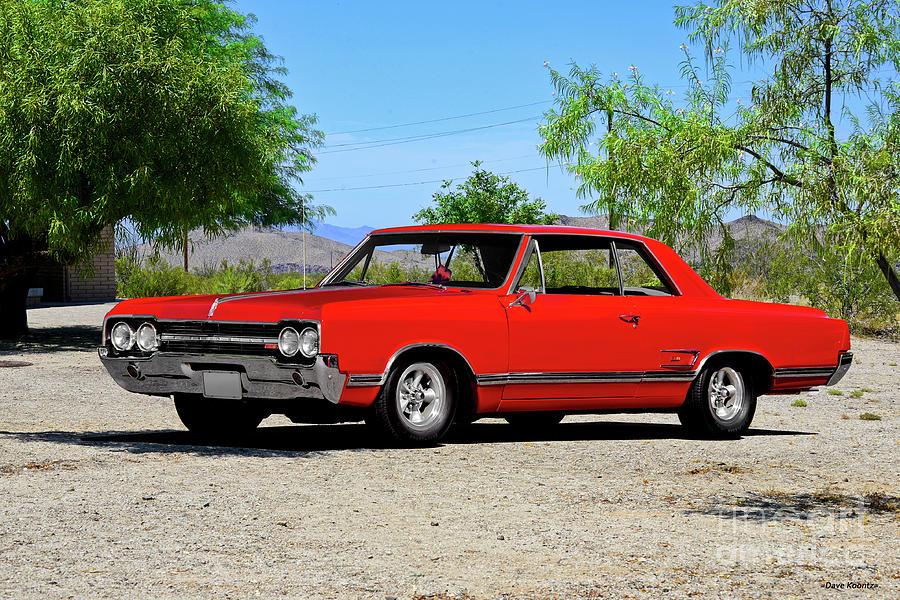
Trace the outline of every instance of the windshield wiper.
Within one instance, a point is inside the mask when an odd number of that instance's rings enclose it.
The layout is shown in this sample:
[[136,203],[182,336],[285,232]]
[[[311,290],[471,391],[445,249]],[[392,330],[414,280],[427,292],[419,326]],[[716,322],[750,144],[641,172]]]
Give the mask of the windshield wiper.
[[439,284],[427,282],[421,282],[405,281],[403,282],[399,282],[383,284],[384,287],[391,286],[415,286],[430,287],[442,290],[446,289],[446,286]]
[[359,286],[364,287],[369,285],[369,283],[364,281],[343,280],[339,281],[335,281],[327,283],[320,287],[335,286],[345,285],[354,286]]

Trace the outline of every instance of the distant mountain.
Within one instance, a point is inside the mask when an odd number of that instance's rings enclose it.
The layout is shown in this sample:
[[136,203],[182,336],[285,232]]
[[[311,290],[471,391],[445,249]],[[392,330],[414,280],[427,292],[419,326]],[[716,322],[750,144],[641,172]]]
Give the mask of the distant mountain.
[[[368,226],[362,226],[353,228],[339,226],[322,222],[322,223],[312,223],[312,234],[351,246],[355,246],[369,233],[375,229]],[[300,228],[296,226],[282,228],[283,231],[291,233],[300,232]]]
[[[238,264],[241,260],[252,261],[258,265],[264,260],[268,260],[275,273],[302,271],[304,262],[304,244],[307,269],[311,272],[327,272],[352,250],[352,245],[312,234],[274,229],[250,227],[242,229],[214,239],[207,239],[199,229],[189,235],[190,243],[189,265],[192,270],[203,270],[217,268],[225,261],[231,264]],[[422,257],[418,253],[400,250],[393,252],[376,252],[376,258],[384,261],[400,259],[403,264],[409,265],[421,263]],[[160,258],[171,265],[182,266],[183,257],[180,252],[160,252]],[[139,244],[134,247],[139,256],[148,257],[154,254],[154,248],[148,244]]]
[[324,223],[319,223],[314,225],[313,233],[318,236],[352,246],[357,245],[369,233],[375,229],[367,226],[351,228]]
[[[223,262],[236,263],[242,260],[252,260],[257,264],[266,258],[276,272],[302,270],[304,239],[302,232],[273,229],[246,228],[212,240],[205,239],[200,231],[192,232],[189,263],[192,269],[211,268],[217,267]],[[307,269],[313,272],[327,272],[373,228],[367,227],[350,228],[321,224],[316,227],[316,233],[305,235]],[[783,228],[779,224],[750,215],[736,219],[726,224],[735,242],[734,260],[739,263],[751,257],[763,246],[775,242]],[[604,229],[608,228],[608,217],[559,216],[559,224]],[[417,253],[399,250],[390,254],[394,261],[400,255],[404,264],[414,264],[422,259]],[[164,260],[174,265],[182,265],[181,253],[169,252],[161,255]],[[135,246],[141,256],[149,256],[153,251],[149,244]],[[722,240],[717,236],[709,241],[714,249]],[[697,257],[695,250],[684,253],[689,260]]]
[[[245,228],[214,239],[206,239],[200,230],[191,232],[189,263],[191,269],[209,269],[219,267],[224,260],[233,265],[243,260],[252,260],[256,265],[265,259],[270,262],[275,272],[301,271],[304,260],[304,236],[301,232],[259,228]],[[306,264],[311,271],[327,271],[352,249],[350,245],[311,234],[306,234]],[[171,265],[181,265],[183,260],[180,252],[161,252],[160,257]],[[153,248],[145,243],[135,247],[140,256],[149,256],[153,254]]]

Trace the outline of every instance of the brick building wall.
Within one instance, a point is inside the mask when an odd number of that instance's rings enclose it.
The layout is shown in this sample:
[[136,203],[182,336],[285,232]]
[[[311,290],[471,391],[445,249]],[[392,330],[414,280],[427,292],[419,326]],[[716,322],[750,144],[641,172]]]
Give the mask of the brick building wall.
[[92,269],[86,269],[74,267],[64,267],[65,287],[65,300],[73,302],[108,300],[112,300],[116,298],[114,233],[112,227],[108,227],[101,233],[102,248],[94,257],[91,263]]

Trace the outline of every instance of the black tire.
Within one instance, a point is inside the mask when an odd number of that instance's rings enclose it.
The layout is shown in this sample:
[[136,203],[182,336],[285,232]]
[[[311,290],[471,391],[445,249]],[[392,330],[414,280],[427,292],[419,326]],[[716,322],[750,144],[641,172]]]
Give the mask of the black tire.
[[175,407],[180,419],[187,429],[193,433],[215,436],[215,435],[230,436],[246,434],[256,429],[263,419],[267,415],[257,408],[252,407],[247,401],[233,400],[209,399],[199,395],[187,394],[175,394],[174,399]]
[[[454,421],[456,409],[457,379],[450,366],[439,360],[424,359],[398,361],[391,370],[366,422],[382,436],[395,443],[413,446],[432,445],[444,438]],[[405,380],[411,382],[420,371],[423,375],[419,382],[421,388],[413,390],[403,387],[403,397],[398,390]],[[418,391],[434,390],[433,402],[442,393],[440,404],[426,404],[427,397],[415,397]],[[416,422],[416,411],[420,420]]]
[[[706,366],[696,378],[689,391],[685,402],[678,412],[680,422],[692,434],[704,437],[721,438],[729,438],[739,436],[748,430],[755,413],[757,401],[753,378],[749,372],[738,364],[730,362],[719,362]],[[732,396],[719,396],[720,400],[716,401],[711,396],[711,386],[720,390],[730,387],[735,389]],[[720,373],[724,374],[718,386],[714,386],[713,379]],[[734,399],[740,395],[740,406],[736,407]],[[740,385],[731,379],[735,374],[738,378]],[[713,405],[715,401],[720,410],[714,410]],[[722,381],[728,385],[722,386]]]
[[565,414],[561,412],[528,412],[530,413],[511,414],[506,416],[505,419],[509,424],[519,429],[535,432],[550,430],[558,426],[563,419]]

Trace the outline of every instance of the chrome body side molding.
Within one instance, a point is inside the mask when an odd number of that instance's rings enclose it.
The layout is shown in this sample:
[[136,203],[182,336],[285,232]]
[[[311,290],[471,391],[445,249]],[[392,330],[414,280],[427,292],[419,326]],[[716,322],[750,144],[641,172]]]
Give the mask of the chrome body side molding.
[[822,377],[830,377],[836,370],[832,367],[811,367],[807,368],[783,368],[775,369],[774,374],[775,378],[799,378]]

